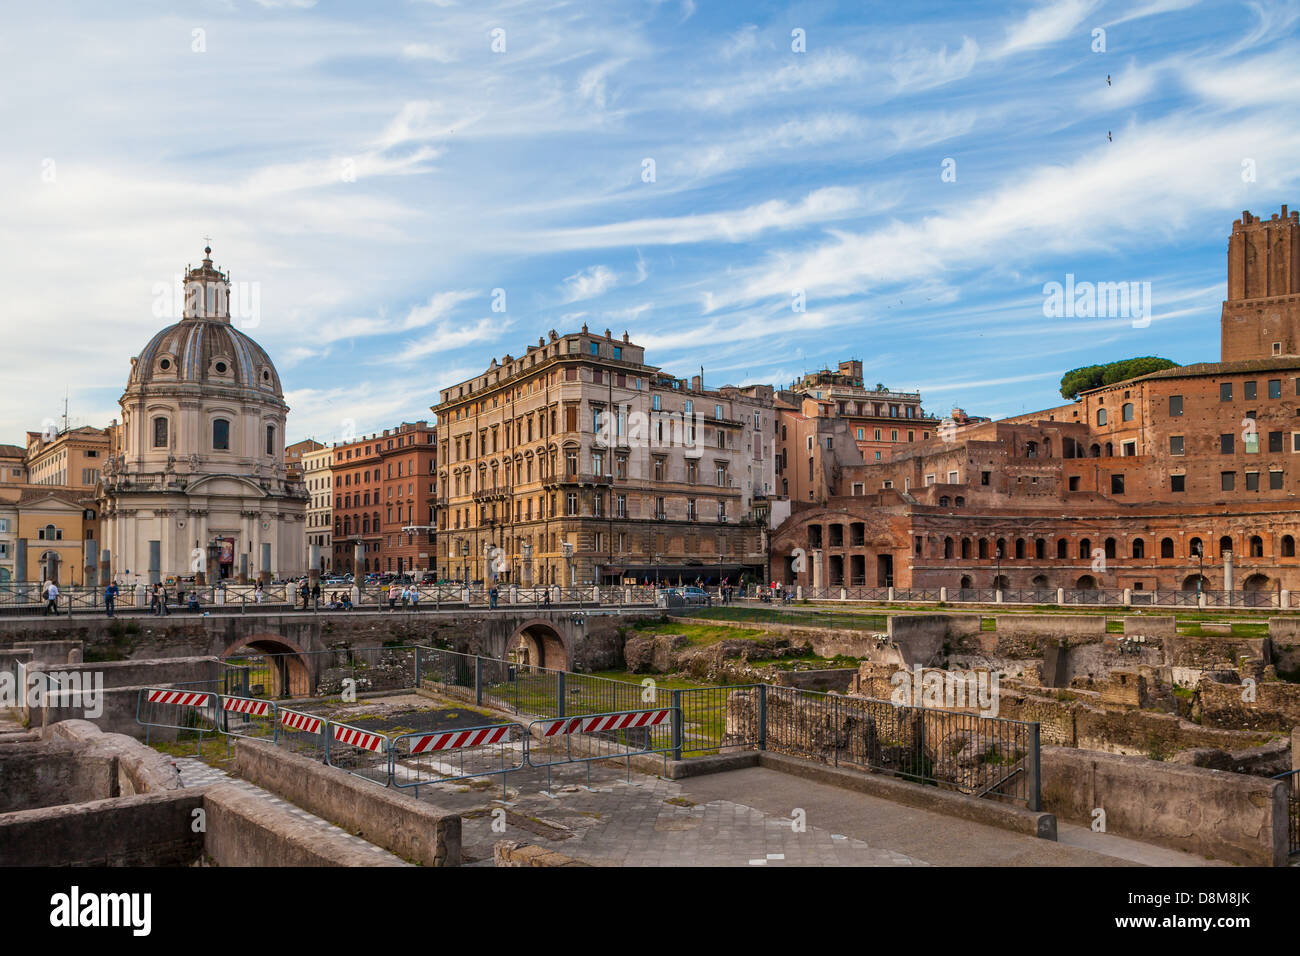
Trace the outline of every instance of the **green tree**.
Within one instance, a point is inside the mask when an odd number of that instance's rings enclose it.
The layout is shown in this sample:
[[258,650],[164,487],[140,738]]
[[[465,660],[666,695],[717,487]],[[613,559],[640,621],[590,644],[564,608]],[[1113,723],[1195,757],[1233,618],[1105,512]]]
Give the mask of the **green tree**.
[[1061,379],[1060,392],[1065,399],[1074,400],[1084,391],[1119,382],[1165,369],[1178,367],[1178,363],[1162,358],[1151,356],[1144,356],[1115,361],[1107,364],[1085,366],[1068,371]]

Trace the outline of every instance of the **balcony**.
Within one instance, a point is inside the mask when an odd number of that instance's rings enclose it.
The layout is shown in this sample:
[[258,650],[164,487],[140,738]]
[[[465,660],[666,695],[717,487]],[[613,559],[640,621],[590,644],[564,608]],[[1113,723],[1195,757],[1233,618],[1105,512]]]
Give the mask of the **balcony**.
[[601,475],[578,473],[569,473],[561,476],[550,476],[542,480],[543,487],[547,488],[565,486],[611,487],[613,483],[613,475]]

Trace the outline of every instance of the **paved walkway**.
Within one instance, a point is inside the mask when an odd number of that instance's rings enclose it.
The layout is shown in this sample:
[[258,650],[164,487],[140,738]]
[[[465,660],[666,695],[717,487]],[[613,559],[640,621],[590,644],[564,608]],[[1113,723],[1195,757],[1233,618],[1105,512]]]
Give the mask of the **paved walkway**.
[[247,781],[233,777],[221,769],[215,768],[194,757],[178,757],[173,759],[181,775],[182,784],[186,787],[197,787],[218,784],[228,784],[257,797],[270,805],[286,812],[302,822],[344,839],[355,846],[371,851],[380,859],[392,865],[404,865],[404,861],[384,849],[358,837],[280,798],[274,794]]
[[1088,831],[1054,842],[916,809],[765,768],[750,768],[675,781],[633,773],[629,784],[622,769],[608,766],[593,771],[593,790],[587,790],[585,772],[567,768],[546,793],[546,774],[534,771],[510,774],[507,803],[502,803],[500,777],[420,787],[420,797],[463,814],[463,844],[468,863],[489,858],[495,841],[506,839],[536,844],[599,866],[1073,866],[1206,865],[1202,859]]

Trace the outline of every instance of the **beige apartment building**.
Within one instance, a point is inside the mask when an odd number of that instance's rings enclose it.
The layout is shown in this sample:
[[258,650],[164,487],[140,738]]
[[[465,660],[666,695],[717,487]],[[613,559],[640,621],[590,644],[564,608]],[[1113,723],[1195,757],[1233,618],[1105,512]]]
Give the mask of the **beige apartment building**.
[[483,374],[443,390],[438,406],[438,555],[440,570],[450,579],[493,583],[581,585],[624,582],[762,579],[766,574],[766,537],[772,514],[776,425],[771,386],[704,388],[700,377],[678,379],[644,362],[644,347],[584,328],[561,337],[554,330],[520,355],[494,359]]
[[92,490],[100,477],[104,462],[110,453],[109,430],[83,426],[58,432],[27,431],[26,467],[28,483]]
[[332,462],[334,451],[329,445],[302,452],[299,465],[309,497],[307,509],[307,541],[309,553],[307,566],[311,567],[311,555],[313,551],[317,556],[316,569],[322,572],[333,571],[333,508]]

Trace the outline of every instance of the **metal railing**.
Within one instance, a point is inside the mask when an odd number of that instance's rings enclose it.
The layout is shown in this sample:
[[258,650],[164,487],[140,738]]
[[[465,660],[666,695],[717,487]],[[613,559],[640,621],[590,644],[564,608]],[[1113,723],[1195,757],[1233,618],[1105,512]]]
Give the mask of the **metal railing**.
[[439,649],[420,648],[420,687],[541,720],[659,709],[672,709],[670,745],[665,751],[677,759],[755,749],[765,749],[895,776],[976,796],[1007,799],[1037,810],[1040,801],[1039,724],[977,714],[897,706],[889,702],[758,684],[672,689],[520,664]]
[[[889,773],[904,779],[980,797],[998,796],[1038,810],[1040,801],[1039,724],[973,714],[899,705],[890,702],[766,685],[740,707],[750,722],[762,724],[762,748],[848,767]],[[746,737],[757,732],[745,728]]]

